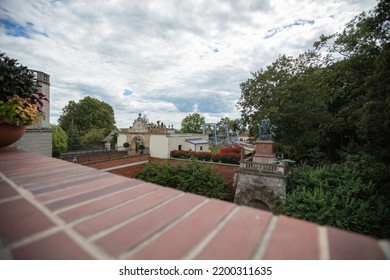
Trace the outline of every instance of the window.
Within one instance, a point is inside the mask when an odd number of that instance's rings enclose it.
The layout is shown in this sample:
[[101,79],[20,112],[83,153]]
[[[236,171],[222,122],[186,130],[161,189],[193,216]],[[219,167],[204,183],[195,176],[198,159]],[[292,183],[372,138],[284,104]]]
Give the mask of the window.
[[182,145],[178,145],[178,150],[181,151],[182,149]]
[[201,145],[200,148],[201,152],[203,149],[203,147]]

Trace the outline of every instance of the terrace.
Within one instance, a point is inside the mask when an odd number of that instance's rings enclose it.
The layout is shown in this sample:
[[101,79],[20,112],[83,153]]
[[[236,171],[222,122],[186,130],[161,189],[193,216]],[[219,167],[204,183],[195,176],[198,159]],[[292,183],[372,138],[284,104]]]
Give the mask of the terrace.
[[284,216],[276,216],[271,213],[252,208],[239,206],[232,203],[202,197],[134,179],[124,177],[76,164],[10,148],[1,148],[0,153],[0,259],[183,259],[321,259],[390,259],[390,242],[330,227],[322,226]]

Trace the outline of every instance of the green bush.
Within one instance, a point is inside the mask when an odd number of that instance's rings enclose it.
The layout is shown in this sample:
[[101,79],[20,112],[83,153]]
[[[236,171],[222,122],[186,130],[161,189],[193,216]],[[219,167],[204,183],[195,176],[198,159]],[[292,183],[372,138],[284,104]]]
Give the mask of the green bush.
[[371,182],[364,182],[360,177],[357,171],[344,164],[330,164],[316,167],[305,165],[295,168],[289,182],[289,188],[286,200],[279,208],[279,213],[324,225],[328,225],[336,227],[382,238],[390,238],[390,212],[388,206],[389,202],[384,195],[379,192],[377,187]]
[[230,195],[227,184],[223,176],[221,175],[210,166],[192,160],[187,162],[174,164],[164,163],[151,163],[145,166],[145,169],[136,175],[136,178],[146,181],[173,188],[183,191],[205,196],[210,198],[223,199],[227,199]]
[[209,161],[225,163],[232,164],[239,164],[240,158],[240,154],[235,153],[231,152],[219,153],[203,152],[185,151],[183,150],[179,151],[175,150],[170,152],[171,158],[188,159],[192,158],[193,157],[199,160],[205,161]]

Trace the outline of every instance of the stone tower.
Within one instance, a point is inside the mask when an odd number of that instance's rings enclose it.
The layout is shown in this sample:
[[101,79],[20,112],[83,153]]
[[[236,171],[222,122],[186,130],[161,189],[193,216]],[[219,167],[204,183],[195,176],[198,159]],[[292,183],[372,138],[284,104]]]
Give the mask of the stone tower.
[[[29,126],[21,139],[14,144],[19,149],[35,152],[47,156],[52,156],[52,134],[53,130],[50,126],[50,103],[46,101],[42,100],[44,106],[40,108],[44,112],[45,116],[39,123]],[[33,70],[29,70],[32,71],[39,85],[38,91],[44,94],[50,102],[50,76],[44,72]]]
[[[34,70],[31,70],[33,73],[40,87],[39,88],[39,92],[43,93],[49,101],[50,99],[50,76],[47,74],[43,72]],[[50,106],[49,102],[43,100],[43,108],[40,109],[45,113],[45,117],[41,122],[38,127],[49,128],[50,128]]]

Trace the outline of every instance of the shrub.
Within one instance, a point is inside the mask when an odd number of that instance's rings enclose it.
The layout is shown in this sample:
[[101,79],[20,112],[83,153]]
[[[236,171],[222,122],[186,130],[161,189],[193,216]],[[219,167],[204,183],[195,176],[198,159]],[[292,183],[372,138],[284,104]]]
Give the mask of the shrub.
[[279,209],[281,213],[287,215],[317,223],[323,225],[328,225],[365,234],[372,235],[381,238],[390,238],[390,211],[388,207],[389,200],[379,193],[377,188],[372,182],[364,182],[360,177],[357,171],[344,164],[329,164],[315,167],[304,165],[294,169],[293,175],[290,179],[289,189],[285,203],[281,205]]
[[183,191],[218,199],[227,199],[230,194],[228,188],[227,183],[223,177],[209,165],[205,165],[201,163],[192,160],[187,162],[174,164],[164,163],[163,164],[153,163],[148,164],[141,172],[136,175],[136,178],[146,181],[173,188]]
[[171,158],[188,159],[192,158],[193,157],[199,160],[205,161],[209,161],[225,163],[234,164],[239,164],[240,158],[240,153],[235,153],[231,152],[222,154],[213,153],[209,152],[204,152],[184,151],[182,150],[180,151],[175,150],[170,153]]
[[220,149],[220,153],[223,154],[228,154],[232,153],[239,154],[241,153],[241,147],[239,146],[233,146],[231,147],[224,147]]

